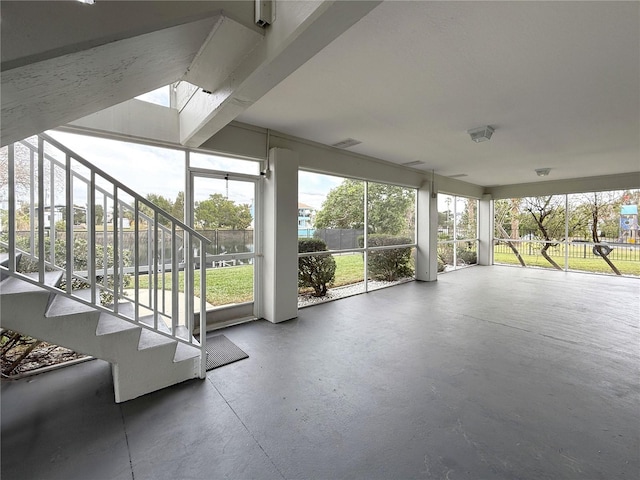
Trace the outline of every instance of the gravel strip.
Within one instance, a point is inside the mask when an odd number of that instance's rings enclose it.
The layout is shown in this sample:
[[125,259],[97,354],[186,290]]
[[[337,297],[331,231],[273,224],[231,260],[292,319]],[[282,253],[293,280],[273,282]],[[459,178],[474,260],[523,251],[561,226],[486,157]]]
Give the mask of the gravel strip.
[[[298,295],[298,308],[302,308],[359,294],[364,293],[364,282],[361,282],[353,284],[329,289],[325,297],[315,297],[309,294],[307,295]],[[369,291],[392,286],[413,281],[415,278],[404,278],[392,282],[382,281],[368,281],[368,287]]]

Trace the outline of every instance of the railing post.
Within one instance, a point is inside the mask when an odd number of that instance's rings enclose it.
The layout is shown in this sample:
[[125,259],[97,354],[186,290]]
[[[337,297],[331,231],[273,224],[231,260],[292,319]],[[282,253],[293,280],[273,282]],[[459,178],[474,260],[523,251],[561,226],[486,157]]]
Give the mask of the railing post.
[[135,198],[134,203],[134,303],[135,301],[134,310],[134,319],[137,323],[139,320],[139,253],[139,202],[137,198]]
[[8,147],[8,186],[9,190],[8,201],[8,220],[9,224],[8,243],[9,254],[8,261],[8,267],[10,272],[16,272],[15,245],[15,234],[16,230],[15,217],[16,200],[15,195],[15,148],[13,144],[9,144]]
[[44,283],[45,264],[44,213],[44,140],[40,137],[38,137],[38,262],[39,282]]
[[172,221],[171,228],[171,276],[172,284],[171,288],[172,294],[172,314],[171,318],[172,322],[171,329],[172,335],[176,336],[179,316],[179,270],[177,254],[178,255],[176,228],[176,224]]
[[[203,253],[201,253],[200,272],[200,310],[199,321],[201,359],[200,370],[200,378],[206,378],[206,341],[207,331],[206,327],[207,323],[206,300],[206,262],[203,263]],[[200,251],[204,253],[205,247],[203,240],[200,240]]]
[[193,249],[195,244],[192,240],[190,233],[185,232],[185,244],[184,248],[186,252],[184,280],[185,293],[185,326],[191,336],[194,330],[193,319],[194,276],[194,254]]
[[162,290],[162,313],[166,315],[166,277],[166,268],[165,245],[165,232],[161,229],[158,230],[162,232],[160,240],[160,269],[162,277],[161,282]]
[[95,172],[91,171],[88,195],[87,215],[88,233],[88,259],[87,264],[88,274],[88,278],[91,290],[91,304],[97,304],[96,293],[96,253],[95,236],[96,230],[95,226],[96,222],[95,199]]
[[154,235],[153,242],[153,267],[154,277],[153,308],[154,328],[157,329],[158,327],[158,255],[158,212],[154,210],[154,227],[153,231]]
[[[113,269],[112,267],[113,275],[113,312],[118,313],[119,272],[118,267],[120,259],[119,256],[119,239],[118,235],[119,231],[119,211],[118,188],[115,184],[113,190],[113,236]],[[105,249],[106,251],[106,244]],[[106,284],[106,277],[105,282]]]
[[[66,209],[65,236],[65,248],[66,290],[69,295],[72,291],[72,282],[74,262],[73,247],[73,238],[72,230],[74,222],[73,195],[73,189],[71,169],[71,160],[69,154],[66,155],[65,174],[66,193],[65,191]],[[52,176],[53,176],[55,166],[51,164]],[[51,246],[55,247],[55,238]],[[54,254],[53,258],[55,258],[55,248],[52,248]],[[53,189],[52,191],[52,199],[53,197]]]
[[[30,248],[29,250],[32,257],[36,256],[35,248],[36,242],[35,236],[36,228],[36,213],[35,209],[37,192],[36,181],[36,163],[33,150],[30,149],[30,203],[29,210],[30,208],[30,232],[29,236],[30,240]],[[15,196],[15,183],[13,190],[10,190],[10,196],[13,192]],[[15,211],[10,208],[10,213]],[[14,208],[15,206],[15,197],[14,199]],[[10,148],[14,148],[12,144]],[[13,228],[15,228],[15,224],[13,224]]]
[[[55,256],[55,241],[56,237],[55,212],[55,164],[49,159],[49,182],[50,186],[49,197],[50,202],[49,227],[50,258],[51,267],[56,267]],[[44,142],[43,145],[43,160],[46,156],[44,154]]]

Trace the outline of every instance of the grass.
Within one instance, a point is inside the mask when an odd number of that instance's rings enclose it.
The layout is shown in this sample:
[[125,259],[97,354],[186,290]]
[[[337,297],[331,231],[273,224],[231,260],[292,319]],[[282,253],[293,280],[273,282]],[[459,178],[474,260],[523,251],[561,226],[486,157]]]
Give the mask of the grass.
[[[206,281],[207,293],[206,298],[207,302],[215,306],[219,306],[252,301],[253,297],[253,265],[243,265],[241,266],[207,269]],[[361,253],[351,255],[335,255],[336,265],[336,276],[334,286],[341,286],[364,281],[364,263]],[[139,279],[139,285],[142,290],[149,287],[149,277],[143,274]],[[172,290],[172,274],[168,272],[165,276],[165,290]],[[179,291],[184,292],[184,272],[180,272],[178,277]],[[195,285],[196,295],[199,295],[199,272],[196,272]],[[161,284],[161,278],[158,283]]]
[[[581,258],[569,257],[569,269],[573,270],[597,273],[605,273],[612,274],[614,273],[606,262],[600,258]],[[629,275],[640,276],[640,262],[638,261],[612,259],[612,263],[618,268],[623,275]],[[540,255],[533,254],[529,255],[526,251],[520,251],[521,255],[527,266],[549,268],[554,268],[545,258]],[[494,263],[519,265],[518,260],[512,252],[494,251]],[[562,268],[564,268],[564,253],[552,252],[549,256]]]
[[[243,265],[241,266],[207,269],[207,302],[215,306],[253,301],[253,265]],[[348,254],[344,255],[333,255],[336,262],[336,274],[333,286],[337,287],[362,282],[364,278],[364,263],[362,254]],[[602,273],[613,273],[604,260],[597,258],[569,258],[569,267],[573,270]],[[624,275],[631,275],[640,276],[640,261],[614,260],[614,263]],[[522,256],[528,266],[554,268],[540,255],[529,255],[523,250]],[[513,253],[496,251],[494,255],[495,263],[520,265]],[[552,252],[551,256],[562,268],[564,265],[564,256],[557,252]],[[148,276],[139,276],[139,282],[140,288],[148,288]],[[165,290],[171,290],[171,273],[165,275]],[[184,291],[184,272],[179,272],[179,291]],[[195,290],[199,295],[199,277],[196,271]]]

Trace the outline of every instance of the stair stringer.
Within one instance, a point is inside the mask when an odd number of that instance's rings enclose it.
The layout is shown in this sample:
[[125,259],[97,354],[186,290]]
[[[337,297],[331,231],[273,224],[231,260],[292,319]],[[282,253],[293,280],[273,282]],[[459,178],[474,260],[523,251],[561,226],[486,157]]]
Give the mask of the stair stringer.
[[[92,308],[63,295],[58,295],[15,278],[9,278],[0,283],[0,293],[2,312],[2,327],[105,360],[111,363],[114,383],[115,401],[119,403],[200,376],[200,350],[194,346],[186,345],[116,317]],[[63,308],[52,306],[62,301],[66,304]]]

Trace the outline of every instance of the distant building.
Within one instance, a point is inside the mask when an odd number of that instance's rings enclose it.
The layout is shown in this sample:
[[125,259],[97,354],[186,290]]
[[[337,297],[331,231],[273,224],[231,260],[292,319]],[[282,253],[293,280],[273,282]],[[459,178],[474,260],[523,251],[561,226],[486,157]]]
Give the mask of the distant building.
[[638,205],[622,205],[620,212],[620,241],[626,243],[638,243],[640,231],[638,220]]
[[315,209],[309,205],[299,202],[298,205],[298,237],[312,237],[314,233],[313,221],[315,214]]

